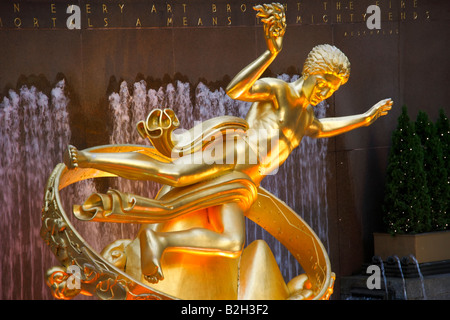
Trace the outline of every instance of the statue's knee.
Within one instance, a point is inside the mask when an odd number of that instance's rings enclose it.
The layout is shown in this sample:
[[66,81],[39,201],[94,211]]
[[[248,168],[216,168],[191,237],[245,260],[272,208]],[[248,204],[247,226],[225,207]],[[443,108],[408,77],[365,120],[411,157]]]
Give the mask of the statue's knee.
[[231,234],[233,235],[228,235],[228,249],[229,251],[234,253],[238,253],[242,252],[245,241],[245,239],[243,235],[237,234]]

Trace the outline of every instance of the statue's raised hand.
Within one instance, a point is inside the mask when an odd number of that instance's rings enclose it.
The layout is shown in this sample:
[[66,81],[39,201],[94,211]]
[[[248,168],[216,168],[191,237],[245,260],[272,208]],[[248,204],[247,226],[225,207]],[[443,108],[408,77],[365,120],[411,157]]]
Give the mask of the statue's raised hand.
[[286,24],[285,11],[283,5],[277,3],[268,4],[258,5],[254,7],[254,10],[258,11],[257,16],[263,19],[260,20],[264,23],[264,30],[266,42],[269,49],[271,53],[276,54],[280,52],[282,48],[282,44],[283,38],[286,28]]
[[391,98],[389,98],[380,101],[367,111],[367,125],[368,125],[372,124],[375,120],[382,116],[388,115],[387,114],[390,109],[391,111],[392,105],[393,107],[393,102]]

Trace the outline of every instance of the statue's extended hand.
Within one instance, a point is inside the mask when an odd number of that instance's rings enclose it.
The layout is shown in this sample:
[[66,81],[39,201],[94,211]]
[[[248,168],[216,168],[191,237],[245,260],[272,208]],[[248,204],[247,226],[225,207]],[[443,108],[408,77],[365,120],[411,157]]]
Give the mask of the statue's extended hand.
[[372,124],[373,122],[381,116],[385,116],[392,107],[393,106],[393,102],[391,98],[389,98],[380,101],[367,111],[368,123],[368,125]]
[[263,19],[260,20],[264,23],[264,30],[266,42],[269,49],[271,53],[276,54],[280,52],[282,48],[282,44],[283,38],[286,28],[286,22],[285,13],[283,5],[276,3],[268,4],[254,6],[254,10],[258,11],[257,16]]

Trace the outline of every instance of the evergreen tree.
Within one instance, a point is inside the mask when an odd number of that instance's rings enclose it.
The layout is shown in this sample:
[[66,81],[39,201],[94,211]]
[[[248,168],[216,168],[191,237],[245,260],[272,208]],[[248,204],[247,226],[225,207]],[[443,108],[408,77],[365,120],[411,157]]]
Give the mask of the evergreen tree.
[[438,136],[436,126],[429,119],[427,114],[423,111],[419,111],[415,124],[416,132],[420,139],[424,152],[424,168],[427,179],[427,183],[430,199],[430,215],[432,227],[432,230],[445,230],[447,227],[447,206],[450,191],[447,178],[447,168],[444,162],[442,147],[441,142]]
[[[439,113],[439,117],[436,123],[437,134],[441,143],[443,156],[444,165],[447,170],[447,184],[450,189],[450,127],[449,120],[445,113],[443,109],[440,109]],[[446,200],[447,204],[447,229],[450,229],[450,191]]]
[[398,119],[398,125],[392,136],[392,143],[387,170],[385,194],[383,208],[385,213],[384,220],[390,233],[394,234],[399,233],[416,233],[431,231],[430,215],[430,197],[429,197],[425,172],[423,168],[423,161],[424,155],[420,140],[415,131],[414,123],[410,122],[406,106],[403,106],[401,114]]

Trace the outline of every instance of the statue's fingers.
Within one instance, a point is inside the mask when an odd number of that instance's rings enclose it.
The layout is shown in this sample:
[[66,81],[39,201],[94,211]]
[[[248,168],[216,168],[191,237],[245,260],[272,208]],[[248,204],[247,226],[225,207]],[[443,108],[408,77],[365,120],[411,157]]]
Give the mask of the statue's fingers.
[[270,33],[271,37],[275,39],[275,40],[280,36],[280,32],[275,28],[273,29],[272,29]]
[[277,33],[278,33],[278,36],[282,36],[284,35],[285,29],[283,26],[278,24],[275,28]]
[[268,38],[266,39],[270,38],[270,27],[267,25],[265,25],[264,30],[264,34],[265,38]]
[[383,116],[388,114],[388,111],[392,109],[393,108],[389,105],[386,105],[382,107],[380,111],[382,111],[379,113]]

